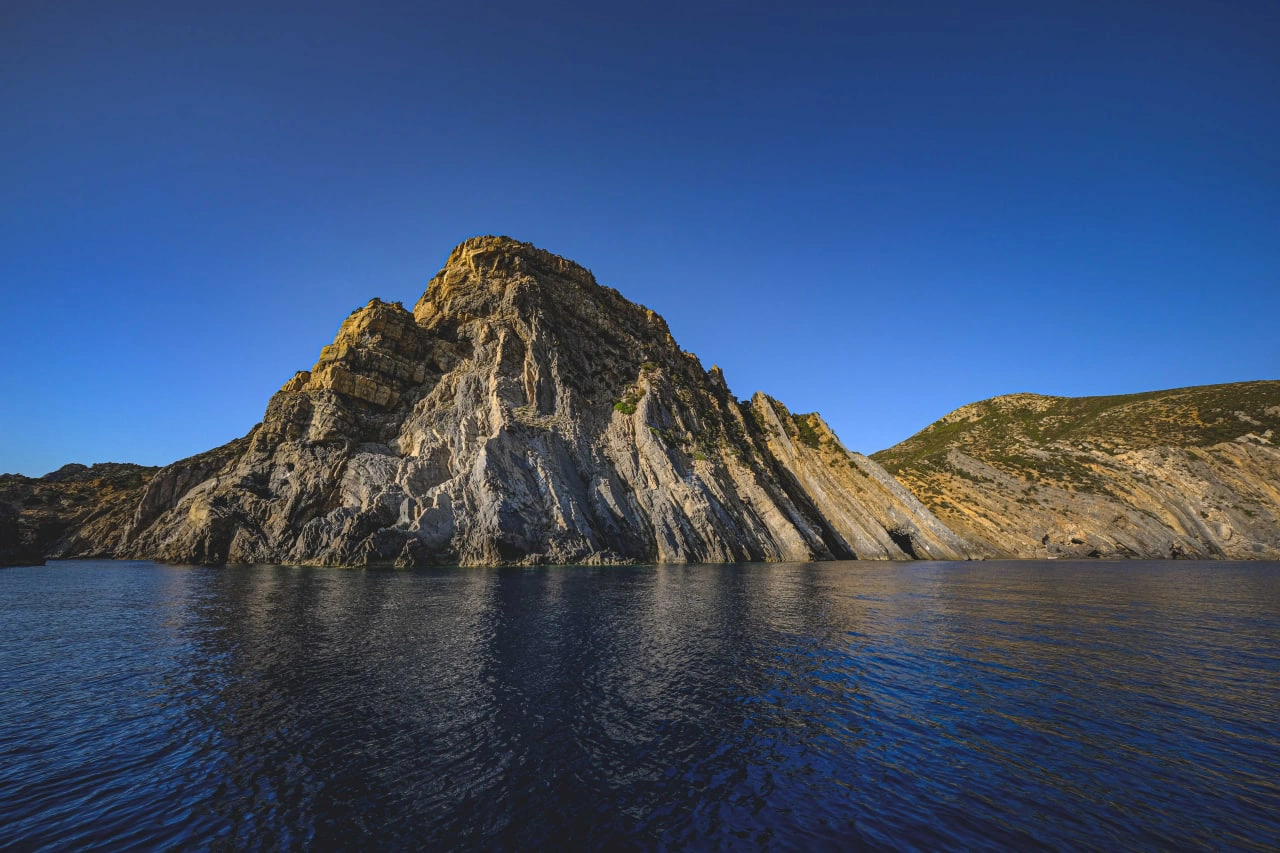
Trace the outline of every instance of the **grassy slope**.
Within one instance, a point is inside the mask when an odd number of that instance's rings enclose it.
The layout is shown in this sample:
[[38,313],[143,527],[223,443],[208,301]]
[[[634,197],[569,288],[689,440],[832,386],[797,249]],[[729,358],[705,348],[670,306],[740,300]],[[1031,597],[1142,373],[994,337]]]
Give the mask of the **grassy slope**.
[[1256,381],[1103,397],[1068,398],[1021,394],[997,397],[960,408],[904,442],[872,456],[896,476],[917,482],[931,471],[954,471],[947,461],[947,452],[954,448],[1016,476],[1077,491],[1107,492],[1107,484],[1089,464],[1088,452],[1117,453],[1155,447],[1206,447],[1250,433],[1263,434],[1269,429],[1280,434],[1280,381]]

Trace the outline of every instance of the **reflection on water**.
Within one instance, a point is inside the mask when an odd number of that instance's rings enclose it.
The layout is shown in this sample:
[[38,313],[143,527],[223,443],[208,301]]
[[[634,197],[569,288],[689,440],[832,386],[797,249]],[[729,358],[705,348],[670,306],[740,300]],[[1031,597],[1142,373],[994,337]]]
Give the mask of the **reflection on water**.
[[747,847],[1270,847],[1280,841],[1280,565],[1163,563],[803,564],[637,568],[359,572],[273,567],[210,569],[119,563],[74,562],[0,572],[0,792],[0,847],[83,846],[368,847],[440,846]]

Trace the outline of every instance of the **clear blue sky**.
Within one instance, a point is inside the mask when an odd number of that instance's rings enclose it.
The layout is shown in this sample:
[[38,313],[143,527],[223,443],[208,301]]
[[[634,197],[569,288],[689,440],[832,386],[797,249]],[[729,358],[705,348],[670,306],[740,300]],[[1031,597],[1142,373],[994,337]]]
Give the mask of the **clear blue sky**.
[[5,349],[0,381],[0,470],[38,475],[70,461],[166,463],[240,436],[259,420],[269,396],[298,369],[308,369],[347,313],[373,296],[413,303],[456,243],[478,233],[510,234],[581,262],[604,282],[665,315],[681,345],[722,368],[739,397],[763,388],[797,411],[819,410],[853,450],[881,450],[961,404],[1000,393],[1103,394],[1280,376],[1280,2],[750,3],[221,3],[6,0],[0,12],[0,273]]

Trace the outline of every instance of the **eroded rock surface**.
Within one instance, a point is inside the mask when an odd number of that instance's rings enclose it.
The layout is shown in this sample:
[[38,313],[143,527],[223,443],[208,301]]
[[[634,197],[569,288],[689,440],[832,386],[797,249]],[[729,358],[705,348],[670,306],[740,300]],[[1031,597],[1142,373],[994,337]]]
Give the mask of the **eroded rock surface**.
[[799,439],[799,420],[764,395],[740,404],[720,374],[677,346],[661,316],[596,283],[590,272],[570,261],[508,238],[482,236],[459,245],[413,310],[375,300],[351,314],[310,371],[299,372],[270,400],[263,422],[243,439],[165,468],[151,479],[114,547],[115,554],[175,561],[349,565],[672,562],[762,560],[964,558],[975,552],[869,458],[847,452],[819,417],[804,421],[819,437],[815,445]]
[[908,440],[873,456],[901,479],[949,527],[991,556],[1280,559],[1280,381],[1260,381],[1109,397],[1066,398],[1021,394],[999,397],[962,407]]
[[821,417],[816,413],[792,415],[782,404],[759,391],[751,400],[751,411],[783,476],[795,480],[812,506],[819,507],[844,546],[864,559],[902,559],[959,560],[972,558],[981,554],[939,521],[919,500],[881,467],[866,456],[848,451]]
[[123,531],[148,482],[158,469],[123,463],[102,463],[91,466],[72,463],[42,477],[34,478],[13,474],[0,475],[0,565],[40,564],[48,557],[79,556],[113,556],[123,543]]

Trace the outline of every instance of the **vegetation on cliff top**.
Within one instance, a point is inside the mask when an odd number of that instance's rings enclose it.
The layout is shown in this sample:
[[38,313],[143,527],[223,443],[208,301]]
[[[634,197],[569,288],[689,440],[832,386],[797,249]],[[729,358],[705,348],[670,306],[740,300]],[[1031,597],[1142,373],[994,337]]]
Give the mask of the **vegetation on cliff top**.
[[1073,398],[1020,394],[1001,396],[964,406],[892,448],[875,453],[872,457],[897,477],[934,469],[952,469],[946,458],[953,448],[1014,475],[1053,482],[1086,491],[1101,486],[1087,453],[1100,452],[1110,455],[1157,447],[1206,447],[1253,433],[1280,432],[1280,381],[1257,381],[1109,396]]

